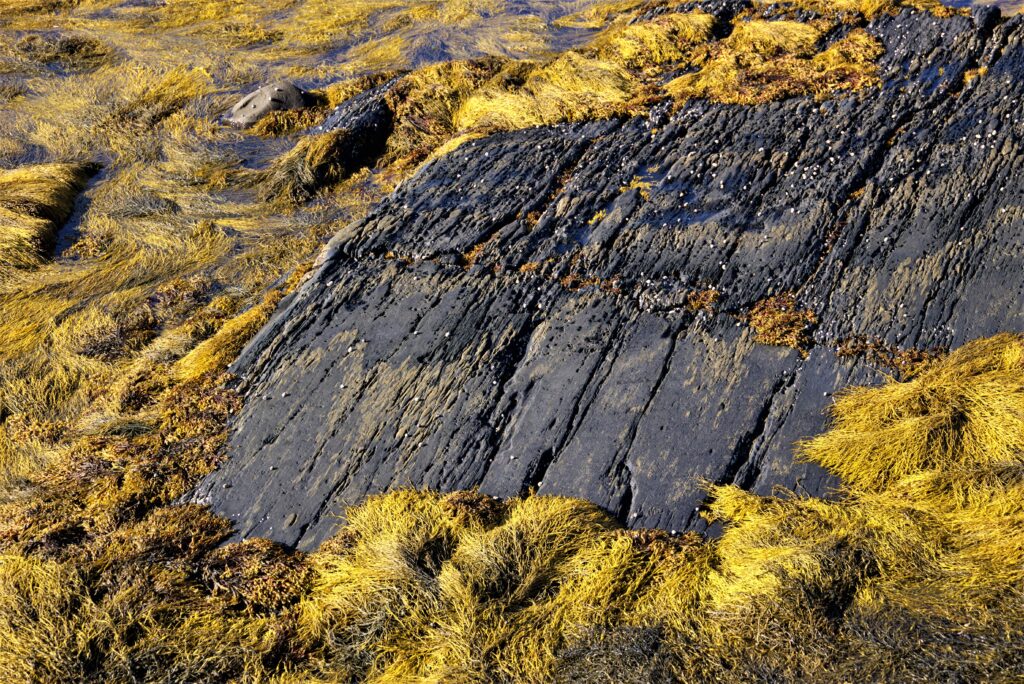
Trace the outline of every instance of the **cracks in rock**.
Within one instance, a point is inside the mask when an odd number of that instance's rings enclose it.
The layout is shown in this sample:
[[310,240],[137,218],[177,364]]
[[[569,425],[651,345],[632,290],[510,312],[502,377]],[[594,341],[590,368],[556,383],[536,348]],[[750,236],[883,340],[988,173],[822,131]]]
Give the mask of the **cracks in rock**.
[[[576,143],[570,148],[570,152],[562,159],[562,163],[552,176],[552,182],[548,186],[548,192],[532,203],[523,207],[519,213],[520,218],[527,218],[536,211],[539,220],[551,208],[564,193],[569,182],[587,154],[594,146],[600,137],[586,139]],[[601,137],[609,135],[623,126],[622,122],[615,122],[614,126]]]
[[[369,375],[359,384],[357,396],[350,402],[353,410],[359,406],[367,389],[375,384],[380,376],[380,368],[387,367],[401,350],[401,346],[396,346],[390,353],[378,359],[367,371]],[[344,419],[333,421],[330,433],[320,444],[309,461],[309,465],[303,473],[307,476],[312,474],[315,465],[322,457],[327,447],[343,426]],[[414,334],[429,312],[437,306],[443,298],[439,293],[430,302],[408,325],[408,332],[403,340],[407,340],[410,334]],[[352,474],[368,462],[364,459],[351,458],[357,462],[344,470],[344,475],[328,496],[333,497],[341,485],[347,488],[353,479]],[[418,382],[423,371],[423,363],[407,382],[413,385]],[[371,483],[383,463],[378,459],[375,470],[365,479]],[[374,435],[380,435],[385,424],[379,424]],[[333,364],[321,380],[321,385],[336,364]],[[399,448],[403,442],[399,441],[395,446]],[[376,443],[381,439],[372,439]],[[396,469],[402,464],[398,462]],[[351,415],[351,410],[345,417]]]
[[625,477],[623,493],[618,509],[614,514],[619,523],[628,527],[630,514],[632,511],[634,499],[634,491],[633,482],[634,478],[632,470],[627,458],[623,458],[622,465]]
[[[749,491],[755,485],[760,473],[760,464],[752,461],[755,446],[764,435],[777,398],[789,390],[795,383],[800,367],[799,365],[782,376],[776,381],[762,405],[753,427],[738,441],[730,462],[720,477],[713,482],[717,486],[732,484]],[[705,498],[697,508],[689,514],[683,529],[692,528],[698,519],[699,511],[706,508],[711,500],[710,496]]]
[[[857,201],[869,182],[878,177],[878,172],[885,166],[893,146],[889,143],[876,146],[862,164],[849,185],[846,194],[848,200],[836,207],[836,218],[834,224],[835,238],[826,240],[818,263],[813,272],[800,287],[799,292],[818,278],[819,274],[828,266],[837,274],[844,272],[857,248],[861,243],[868,225],[867,219],[862,220],[856,233],[845,240],[845,252],[837,262],[827,259],[839,244],[843,226],[849,226],[849,214],[861,204]],[[933,115],[942,108],[956,101],[964,86],[962,78],[958,83],[945,89],[940,89],[921,106],[911,108],[900,116],[889,128],[893,133],[892,140],[922,113]],[[995,32],[996,25],[979,26],[980,46],[976,55],[971,57],[968,66],[977,64],[989,52],[992,56],[985,60],[988,66],[998,60],[1009,38],[1009,32],[1001,31],[1000,45],[991,46],[990,42]],[[921,154],[915,152],[912,165],[901,176],[901,181],[906,180],[931,154],[939,141],[933,137]],[[948,112],[941,117],[948,118]],[[864,207],[866,212],[871,207]]]
[[607,341],[600,352],[601,357],[610,360],[605,364],[606,370],[595,383],[593,375],[581,389],[578,399],[574,404],[566,423],[568,427],[558,444],[545,450],[524,481],[521,491],[525,493],[540,486],[548,470],[558,455],[575,437],[604,385],[611,373],[625,338],[620,333],[626,321],[621,319],[608,336]]
[[316,527],[327,511],[333,505],[336,494],[348,482],[344,477],[334,484],[327,494],[322,500],[313,516],[301,526],[298,532],[295,544],[296,547],[302,542],[308,530],[312,527]]
[[[284,299],[262,331],[253,338],[242,354],[236,371],[244,377],[240,382],[240,388],[249,388],[264,384],[267,380],[270,369],[278,365],[282,349],[300,353],[309,347],[308,343],[294,349],[295,340],[301,340],[305,332],[324,319],[328,315],[323,312],[318,316],[298,316],[292,315],[314,295],[323,297],[329,286],[325,287],[319,278],[330,265],[325,265],[322,270],[313,275],[297,290]],[[344,305],[343,301],[334,304],[334,310]]]
[[679,338],[684,335],[689,323],[679,326],[672,331],[668,350],[663,360],[657,377],[642,409],[629,427],[626,446],[617,453],[615,458],[618,462],[614,476],[618,480],[625,479],[624,495],[615,516],[622,524],[628,526],[633,519],[632,512],[635,495],[633,468],[629,461],[630,453],[641,423],[648,412],[670,372],[673,358],[679,342]]
[[520,491],[520,495],[526,495],[535,490],[543,483],[543,479],[555,458],[556,452],[554,448],[549,447],[542,452],[526,477]]
[[[870,207],[862,207],[852,199],[837,208],[835,226],[850,225],[849,215],[861,207],[863,215],[857,222],[857,232],[847,237],[840,258],[832,260],[826,258],[831,251],[838,246],[839,236],[822,258],[811,277],[800,287],[801,291],[815,281],[826,269],[834,279],[840,278],[856,255],[871,225],[869,215]],[[964,79],[960,80],[949,87],[939,90],[923,105],[910,109],[892,126],[896,136],[917,120],[916,131],[929,130],[931,122],[952,120],[960,106],[960,95],[965,88]],[[980,62],[989,67],[998,60],[1012,33],[995,25],[979,26],[979,44],[967,62],[967,67],[977,66]],[[892,173],[904,185],[924,168],[937,168],[931,161],[944,141],[935,133],[926,136],[920,147],[914,149],[912,158],[905,164],[906,168]],[[892,145],[887,144],[874,150],[855,179],[853,194],[860,192],[889,162]],[[943,285],[953,264],[944,259],[941,265],[942,273],[926,294],[919,318],[923,322],[937,297],[943,293]],[[949,220],[950,224],[963,225],[966,217],[973,216],[985,197],[976,193],[965,207],[961,208],[956,221]],[[900,334],[903,343],[915,346],[921,344],[923,330],[911,331],[904,330]],[[888,239],[888,250],[894,249],[897,241]],[[838,289],[834,285],[828,289],[834,292]]]
[[[416,255],[416,261],[431,260],[441,261],[452,259],[460,265],[467,268],[478,264],[477,260],[486,247],[495,246],[500,250],[503,234],[518,223],[523,223],[531,229],[561,197],[570,179],[587,153],[603,135],[575,141],[553,159],[556,166],[537,190],[534,199],[515,208],[510,208],[502,215],[490,222],[490,227],[480,231],[475,237],[473,244],[466,247],[452,248]],[[400,246],[392,242],[366,246],[358,245],[354,246],[359,253],[380,255],[397,250]],[[500,254],[497,258],[478,262],[482,267],[500,268],[502,259]],[[367,220],[361,238],[356,242],[378,241],[380,236],[368,237],[365,229],[372,221]],[[617,120],[605,136],[624,125]],[[511,230],[513,236],[519,231]],[[346,252],[353,247],[346,247]]]
[[778,396],[785,393],[795,384],[799,371],[799,366],[778,380],[773,387],[758,416],[753,429],[743,437],[737,445],[737,450],[722,479],[725,482],[730,482],[747,491],[752,488],[760,474],[760,464],[752,461],[753,450],[759,440],[764,436],[767,425]]
[[[950,271],[954,264],[951,258],[944,258],[940,260],[941,270],[939,277],[934,280],[921,305],[919,318],[922,323],[922,328],[916,331],[916,334],[912,340],[904,340],[912,347],[922,346],[922,337],[925,333],[923,323],[927,320],[933,305],[943,292],[944,288],[948,283],[950,276]],[[966,225],[970,223],[985,198],[979,193],[974,193],[960,215],[959,220],[950,224]],[[944,317],[944,321],[949,322],[948,314]],[[949,302],[940,302],[941,305],[945,305]],[[934,344],[933,340],[926,344]]]
[[[812,286],[818,284],[823,275],[834,282],[826,288],[830,295],[840,289],[837,285],[858,252],[871,226],[870,215],[871,207],[864,206],[861,197],[869,182],[876,178],[889,160],[892,144],[885,143],[875,146],[863,163],[851,182],[847,201],[836,207],[833,225],[835,236],[831,239],[827,237],[820,259],[814,270],[796,291],[802,293]],[[922,167],[924,160],[930,158],[938,142],[934,137],[913,155],[913,164],[899,175],[901,183]],[[927,108],[922,107],[909,110],[900,116],[891,127],[895,138]],[[952,93],[940,93],[926,110],[937,110],[952,100]],[[831,306],[827,300],[822,306],[819,313],[824,314]],[[823,344],[828,342],[817,337],[816,343]],[[857,219],[853,215],[859,210],[862,215]],[[840,252],[834,258],[830,258],[838,248]],[[844,235],[845,229],[852,228],[852,232]],[[890,241],[890,249],[896,242]]]
[[[992,66],[999,58],[1009,39],[1009,33],[1003,29],[997,44],[991,44],[996,31],[1001,25],[1000,19],[992,8],[979,7],[981,14],[975,14],[975,18],[979,40],[982,46],[981,58],[985,59],[986,53],[992,54],[986,62],[986,66]],[[979,20],[984,23],[978,24]]]
[[[536,316],[531,316],[523,322],[520,328],[509,342],[495,355],[494,364],[498,369],[497,377],[493,381],[497,389],[497,393],[491,405],[496,408],[501,407],[505,399],[508,384],[518,371],[529,351],[529,344],[540,323]],[[479,479],[482,483],[502,446],[502,439],[511,411],[507,408],[500,413],[500,421],[484,424],[487,431],[484,448],[486,453],[483,457],[486,466]]]

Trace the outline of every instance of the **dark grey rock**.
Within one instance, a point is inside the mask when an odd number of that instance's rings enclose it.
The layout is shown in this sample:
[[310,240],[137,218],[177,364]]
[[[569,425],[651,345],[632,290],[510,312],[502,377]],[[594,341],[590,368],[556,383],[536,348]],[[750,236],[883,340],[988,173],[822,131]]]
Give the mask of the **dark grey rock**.
[[247,95],[234,105],[225,118],[226,123],[243,128],[249,127],[271,112],[276,111],[300,109],[308,105],[308,93],[287,81],[279,81],[263,87]]
[[[817,468],[793,461],[792,443],[822,431],[834,392],[852,383],[880,382],[882,373],[833,353],[839,340],[867,334],[904,347],[954,346],[1001,330],[1024,330],[1024,123],[1021,119],[1024,27],[1019,19],[997,24],[983,14],[946,20],[905,12],[868,26],[885,42],[884,86],[821,103],[805,98],[750,108],[693,102],[675,114],[534,129],[478,140],[421,170],[367,217],[336,235],[311,281],[289,299],[235,365],[249,400],[231,430],[231,459],[194,494],[234,520],[241,535],[262,535],[311,549],[332,532],[345,506],[393,487],[471,488],[503,497],[528,491],[588,497],[633,526],[700,529],[701,481],[732,482],[765,494],[777,486],[823,495],[836,483]],[[819,316],[815,347],[805,360],[793,349],[759,345],[736,316],[767,295],[789,290]],[[711,285],[723,293],[714,315],[689,311],[684,293]],[[623,188],[636,176],[651,183],[650,198]],[[964,72],[985,65],[989,73],[964,85]],[[472,265],[461,255],[483,244]]]
[[399,79],[395,78],[370,89],[336,106],[322,123],[309,131],[314,134],[340,130],[344,130],[385,142],[393,123],[393,115],[387,101],[387,96]]

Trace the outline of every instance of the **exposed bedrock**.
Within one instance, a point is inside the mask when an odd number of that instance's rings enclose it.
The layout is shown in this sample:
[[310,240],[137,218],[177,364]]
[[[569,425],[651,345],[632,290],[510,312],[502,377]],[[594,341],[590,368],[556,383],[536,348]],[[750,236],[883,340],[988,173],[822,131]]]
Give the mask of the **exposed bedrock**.
[[[675,114],[521,131],[474,142],[424,168],[367,217],[336,235],[317,273],[283,307],[236,364],[248,400],[231,431],[231,459],[195,493],[233,519],[241,535],[261,535],[309,549],[332,533],[345,506],[369,494],[400,486],[480,490],[505,497],[529,490],[590,498],[632,525],[682,530],[700,525],[701,478],[770,492],[776,485],[821,495],[834,485],[823,472],[793,460],[792,443],[823,430],[831,393],[849,384],[881,381],[881,371],[835,354],[836,343],[856,335],[876,336],[901,347],[954,346],[1001,330],[1024,330],[1024,160],[1021,98],[1024,94],[1024,25],[1017,19],[997,25],[985,11],[947,20],[911,13],[877,19],[868,29],[885,42],[884,87],[821,103],[808,98],[749,108],[692,102]],[[820,319],[810,354],[760,344],[737,316],[770,294],[791,291]],[[721,292],[713,314],[686,306],[687,293],[711,287]],[[965,73],[981,66],[989,71],[965,82]]]

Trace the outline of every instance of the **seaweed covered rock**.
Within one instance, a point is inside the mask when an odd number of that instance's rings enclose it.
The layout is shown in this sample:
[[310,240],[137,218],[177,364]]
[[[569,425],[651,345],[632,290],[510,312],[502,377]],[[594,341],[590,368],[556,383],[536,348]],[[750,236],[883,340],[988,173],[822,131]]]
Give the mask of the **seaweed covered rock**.
[[388,81],[355,96],[334,108],[321,123],[312,128],[290,151],[276,160],[266,172],[262,188],[263,199],[299,202],[309,199],[321,188],[337,183],[361,169],[373,166],[385,151],[388,139],[393,127],[393,114],[386,99],[395,82]]
[[[338,232],[307,285],[286,301],[235,366],[247,399],[229,438],[232,458],[194,494],[233,520],[242,536],[258,535],[310,549],[329,536],[345,506],[400,485],[511,496],[531,490],[590,499],[632,527],[701,528],[706,481],[767,493],[778,486],[823,495],[836,483],[822,469],[793,459],[792,443],[820,432],[837,388],[880,381],[890,372],[877,358],[927,358],[924,351],[1023,326],[1022,136],[1020,72],[1024,69],[1024,23],[1018,18],[995,24],[989,12],[938,18],[926,12],[879,12],[853,39],[883,48],[869,75],[873,85],[828,99],[801,97],[750,105],[692,99],[639,116],[530,128],[471,141],[427,165],[366,217]],[[886,354],[836,353],[854,348],[887,350]]]

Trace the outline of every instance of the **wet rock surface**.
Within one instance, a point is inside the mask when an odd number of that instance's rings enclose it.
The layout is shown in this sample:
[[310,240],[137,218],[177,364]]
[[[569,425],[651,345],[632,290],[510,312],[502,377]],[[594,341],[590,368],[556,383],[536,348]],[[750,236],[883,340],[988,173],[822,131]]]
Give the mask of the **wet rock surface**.
[[364,145],[383,148],[393,124],[393,115],[387,103],[387,95],[397,82],[398,78],[389,80],[358,95],[335,107],[323,122],[309,131],[314,134],[344,130],[366,138]]
[[[194,494],[234,521],[241,536],[263,535],[303,548],[314,547],[335,529],[345,506],[390,487],[478,488],[502,497],[535,490],[593,499],[633,527],[700,528],[701,480],[732,482],[766,494],[779,485],[804,493],[824,494],[836,484],[820,470],[793,460],[793,442],[823,430],[832,393],[852,383],[880,382],[884,374],[861,361],[836,356],[837,344],[859,334],[904,347],[954,346],[1001,330],[1024,330],[1024,187],[1021,112],[1024,24],[980,10],[974,16],[945,19],[910,13],[876,19],[868,29],[885,43],[884,86],[826,102],[802,99],[749,108],[693,101],[674,114],[659,109],[648,117],[520,131],[475,141],[424,168],[366,218],[336,235],[315,274],[283,307],[236,364],[247,400],[230,433],[231,459]],[[817,316],[814,345],[805,358],[795,349],[759,345],[741,315],[768,295],[788,291]],[[721,293],[712,313],[686,306],[688,294],[712,288]],[[972,80],[964,75],[982,65],[988,72]]]

